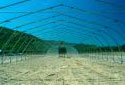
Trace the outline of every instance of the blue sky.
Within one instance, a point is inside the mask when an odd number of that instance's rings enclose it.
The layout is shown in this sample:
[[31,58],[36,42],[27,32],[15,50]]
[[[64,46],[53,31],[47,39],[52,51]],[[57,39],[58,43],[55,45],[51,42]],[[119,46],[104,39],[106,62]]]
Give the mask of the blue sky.
[[[125,40],[125,24],[124,26],[125,20],[125,0],[75,0],[33,0],[27,1],[27,2],[12,6],[1,9],[1,7],[3,7],[10,4],[22,1],[25,1],[23,0],[0,0],[0,22],[2,22],[11,18],[26,14],[28,14],[25,12],[33,12],[42,9],[55,6],[61,4],[63,4],[63,6],[56,7],[52,9],[45,10],[41,12],[32,14],[33,15],[26,16],[16,19],[14,19],[9,22],[7,22],[0,24],[2,26],[7,27],[10,29],[12,29],[25,32],[36,36],[42,39],[49,40],[63,41],[75,43],[84,43],[88,44],[105,45],[117,45],[124,44]],[[33,21],[37,21],[40,20],[40,22],[38,22],[17,28],[16,27]],[[85,11],[81,11],[81,10],[87,10]],[[16,13],[18,12],[23,12],[21,13]],[[71,7],[75,7],[76,8],[71,8]],[[77,9],[82,9],[80,10]],[[56,17],[51,17],[54,16]],[[56,23],[51,23],[54,22]],[[39,26],[41,27],[36,27]],[[33,28],[35,29],[30,29]]]

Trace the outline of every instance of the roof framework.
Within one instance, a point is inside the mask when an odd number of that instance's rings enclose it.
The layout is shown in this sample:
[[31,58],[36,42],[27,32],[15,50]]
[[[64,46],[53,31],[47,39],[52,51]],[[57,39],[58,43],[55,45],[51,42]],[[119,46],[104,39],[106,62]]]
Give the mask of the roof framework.
[[[119,5],[112,2],[110,2],[99,0],[85,0],[85,2],[93,3],[99,3],[97,4],[101,7],[102,6],[108,7],[115,10],[100,10],[98,11],[97,8],[95,8],[97,11],[93,11],[94,9],[89,10],[85,9],[84,10],[82,6],[74,6],[75,3],[70,5],[70,4],[60,2],[50,6],[44,7],[42,6],[39,8],[40,9],[28,11],[24,10],[26,5],[28,5],[28,7],[32,7],[33,0],[19,0],[21,1],[11,2],[11,3],[0,7],[0,14],[2,15],[4,14],[5,16],[12,15],[17,15],[15,16],[8,17],[4,19],[1,19],[0,24],[1,26],[10,27],[10,29],[16,30],[34,35],[42,39],[51,40],[65,41],[67,42],[80,43],[93,44],[100,43],[100,45],[102,45],[99,41],[103,42],[103,45],[109,45],[107,46],[114,45],[120,45],[124,44],[125,37],[124,32],[123,25],[124,27],[124,20],[122,20],[117,17],[112,16],[113,14],[111,13],[116,13],[121,12],[125,10],[124,7],[120,6]],[[13,7],[17,7],[16,11],[11,11]],[[22,11],[17,11],[19,10],[18,7],[20,8],[20,4],[22,8],[23,7]],[[74,41],[72,41],[65,39],[65,37],[70,38],[73,40]],[[94,38],[93,43],[89,41]],[[12,37],[15,33],[14,33],[10,36]],[[64,37],[63,38],[64,35],[68,35]]]

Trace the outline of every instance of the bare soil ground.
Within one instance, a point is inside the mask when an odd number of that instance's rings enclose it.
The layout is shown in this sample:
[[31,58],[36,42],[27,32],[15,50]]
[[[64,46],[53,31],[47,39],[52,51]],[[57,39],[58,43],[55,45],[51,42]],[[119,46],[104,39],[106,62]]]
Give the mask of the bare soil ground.
[[19,62],[16,64],[14,63],[10,64],[6,64],[0,65],[0,85],[125,85],[125,66],[123,65],[110,65],[109,63],[103,62],[93,62],[86,58],[79,58],[81,57],[75,58],[76,57],[71,58],[67,58],[49,57],[36,57],[36,56],[31,58],[28,60]]

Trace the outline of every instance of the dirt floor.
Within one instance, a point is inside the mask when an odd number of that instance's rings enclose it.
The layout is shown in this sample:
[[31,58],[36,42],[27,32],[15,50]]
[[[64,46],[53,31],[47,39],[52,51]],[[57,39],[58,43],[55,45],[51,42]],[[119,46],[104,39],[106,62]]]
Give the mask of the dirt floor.
[[0,65],[0,85],[125,85],[125,66],[119,65],[115,65],[115,66],[105,62],[100,62],[90,61],[90,59],[84,58],[79,58],[81,57],[75,58],[67,58],[49,57],[42,57],[38,56],[40,57],[33,57],[25,61],[21,61],[17,63],[7,64]]

